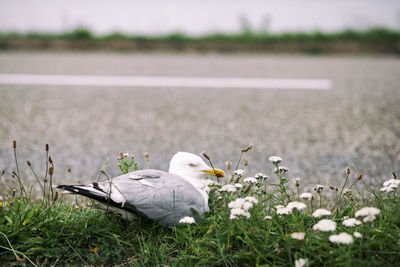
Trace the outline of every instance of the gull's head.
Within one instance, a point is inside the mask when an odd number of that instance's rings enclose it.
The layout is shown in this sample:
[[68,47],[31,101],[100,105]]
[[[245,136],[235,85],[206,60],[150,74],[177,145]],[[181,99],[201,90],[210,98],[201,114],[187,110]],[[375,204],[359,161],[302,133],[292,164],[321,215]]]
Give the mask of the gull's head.
[[220,177],[224,177],[225,175],[224,171],[216,168],[212,168],[205,163],[200,157],[194,154],[186,152],[177,152],[171,160],[169,170],[170,173],[178,175],[192,182],[196,182],[194,181],[204,179],[209,175]]

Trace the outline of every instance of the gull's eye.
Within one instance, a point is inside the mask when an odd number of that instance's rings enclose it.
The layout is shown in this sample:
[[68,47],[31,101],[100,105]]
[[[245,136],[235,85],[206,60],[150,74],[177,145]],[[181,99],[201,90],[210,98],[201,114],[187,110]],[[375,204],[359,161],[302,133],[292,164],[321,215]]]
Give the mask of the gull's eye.
[[196,167],[196,165],[192,163],[191,163],[188,165],[192,168]]

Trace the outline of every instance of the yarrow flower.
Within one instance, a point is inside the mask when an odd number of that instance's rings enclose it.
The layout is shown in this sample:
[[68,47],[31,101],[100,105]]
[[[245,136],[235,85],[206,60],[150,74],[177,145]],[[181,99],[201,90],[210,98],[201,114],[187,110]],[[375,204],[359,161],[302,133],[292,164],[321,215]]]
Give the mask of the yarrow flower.
[[289,171],[289,170],[288,168],[283,166],[278,166],[280,167],[276,167],[274,170],[274,173],[283,173]]
[[278,164],[283,161],[282,160],[280,157],[276,156],[271,156],[270,158],[269,156],[269,161],[273,163],[274,164]]
[[238,169],[234,171],[233,175],[242,177],[245,173],[245,171],[241,169]]
[[302,267],[306,264],[308,260],[306,259],[300,258],[296,260],[295,261],[295,267]]
[[319,184],[318,184],[314,186],[313,190],[314,190],[318,193],[320,193],[324,188],[324,186]]
[[330,216],[331,214],[332,213],[328,210],[324,209],[319,209],[315,210],[312,214],[313,217],[318,218],[319,218],[323,216]]
[[195,223],[195,221],[193,217],[187,216],[185,217],[184,217],[181,219],[179,221],[180,224],[191,224]]
[[248,177],[243,180],[245,183],[258,183],[258,180],[256,178],[252,177]]
[[341,223],[345,226],[348,227],[352,227],[357,226],[362,224],[361,221],[358,220],[354,218],[348,218],[350,219],[346,219]]
[[265,180],[269,178],[266,174],[260,173],[256,173],[254,176],[254,178],[261,180]]
[[245,197],[245,200],[248,202],[256,204],[258,203],[258,200],[254,197],[250,196],[246,196],[248,197]]
[[295,201],[293,202],[291,202],[285,207],[281,205],[279,205],[275,206],[277,214],[282,215],[287,215],[292,213],[293,209],[302,210],[306,208],[306,206],[304,203]]
[[292,239],[301,240],[303,240],[305,237],[305,233],[303,232],[296,232],[291,234]]
[[272,220],[272,216],[267,215],[267,216],[264,217],[264,220]]
[[323,219],[318,222],[318,223],[313,226],[313,230],[315,230],[325,232],[334,231],[336,228],[336,223],[334,221],[327,219]]
[[293,210],[293,209],[302,210],[306,208],[306,205],[304,203],[296,201],[292,201],[294,202],[289,202],[287,206],[288,209]]
[[388,180],[383,183],[383,187],[379,190],[382,192],[386,192],[388,193],[393,191],[400,186],[400,180],[396,179],[392,179]]
[[341,233],[337,235],[332,235],[329,237],[329,241],[333,243],[348,244],[352,243],[353,242],[353,238],[350,234],[346,233]]
[[360,217],[375,216],[379,214],[380,212],[380,210],[374,207],[365,207],[355,212],[355,217]]
[[224,192],[234,192],[236,191],[236,187],[234,185],[230,184],[227,184],[223,186],[217,191]]
[[206,190],[207,194],[211,189],[211,187],[216,186],[220,187],[221,186],[220,183],[217,182],[210,179],[205,179],[207,180],[203,180],[202,183],[203,187],[202,187],[205,192]]
[[355,232],[353,233],[354,237],[358,238],[362,238],[362,234],[358,232]]
[[243,188],[243,185],[239,183],[235,183],[234,186],[234,187],[239,188]]
[[300,197],[300,198],[305,200],[309,200],[313,199],[313,195],[312,194],[308,192],[305,192],[301,194]]
[[231,220],[236,219],[237,219],[238,216],[242,216],[248,218],[250,218],[250,213],[242,209],[239,209],[235,208],[231,210],[230,218]]
[[278,215],[286,215],[291,214],[292,210],[285,207],[281,208],[276,210],[276,211]]

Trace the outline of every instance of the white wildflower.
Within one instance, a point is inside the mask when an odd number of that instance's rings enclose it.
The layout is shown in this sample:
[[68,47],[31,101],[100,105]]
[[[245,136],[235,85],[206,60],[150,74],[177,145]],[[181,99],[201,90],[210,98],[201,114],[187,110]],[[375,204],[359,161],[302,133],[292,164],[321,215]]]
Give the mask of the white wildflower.
[[264,220],[272,220],[272,216],[267,215],[267,216],[264,217]]
[[280,157],[276,156],[271,156],[270,158],[269,156],[269,161],[273,163],[274,164],[278,164],[283,161],[282,160]]
[[274,173],[283,173],[289,171],[289,170],[288,168],[283,166],[278,166],[280,167],[276,167],[274,170]]
[[305,200],[309,200],[313,199],[313,195],[312,194],[308,192],[305,192],[301,194],[300,197],[300,198]]
[[277,205],[273,207],[278,210],[279,209],[285,208],[285,206],[281,205]]
[[234,186],[234,187],[239,188],[243,188],[243,185],[239,183],[235,183]]
[[380,212],[380,210],[374,207],[365,207],[355,212],[355,217],[359,217],[374,216],[379,214]]
[[286,215],[291,214],[292,210],[284,207],[284,208],[277,209],[277,214],[282,215]]
[[246,183],[257,183],[258,181],[256,178],[252,177],[247,177],[249,178],[245,178],[243,181]]
[[292,239],[301,240],[303,240],[305,237],[305,233],[303,232],[296,232],[291,234]]
[[195,223],[195,221],[193,217],[187,216],[179,220],[179,223],[184,224],[191,224]]
[[217,182],[210,179],[205,179],[204,181],[203,179],[203,184],[207,186],[220,186],[220,183]]
[[313,190],[314,190],[318,193],[320,193],[324,188],[324,186],[320,184],[318,184],[314,186]]
[[129,157],[129,153],[124,153],[124,155],[123,153],[124,157]]
[[376,218],[376,216],[374,215],[369,215],[365,217],[364,217],[363,221],[364,223],[369,222],[373,222]]
[[400,186],[400,180],[396,179],[392,179],[385,181],[383,184],[384,187],[389,187],[396,188]]
[[235,186],[230,184],[227,184],[223,186],[217,191],[224,192],[234,192],[236,191],[236,187]]
[[302,267],[306,264],[308,260],[306,259],[301,258],[296,260],[295,261],[295,267]]
[[352,227],[357,226],[362,224],[361,221],[358,220],[354,218],[350,218],[345,220],[341,223],[345,226],[348,227]]
[[317,209],[313,212],[312,216],[316,218],[319,218],[323,216],[330,216],[331,214],[332,213],[328,210],[324,209]]
[[246,172],[242,169],[238,169],[234,171],[233,175],[242,177],[245,173]]
[[260,173],[256,173],[254,176],[254,178],[259,179],[265,180],[269,178],[266,174]]
[[392,187],[383,187],[379,190],[382,192],[389,193],[394,191],[394,188]]
[[329,237],[329,241],[333,243],[349,244],[353,242],[353,238],[350,234],[346,233],[341,233],[337,235],[332,235]]
[[292,211],[293,209],[302,210],[306,208],[306,205],[304,203],[296,201],[295,201],[288,203],[288,204],[286,208],[290,209]]
[[230,217],[231,221],[232,219],[236,219],[238,216],[242,216],[248,218],[250,218],[250,213],[242,209],[232,209],[231,212]]
[[333,231],[336,229],[336,223],[334,221],[327,219],[323,219],[318,222],[318,223],[313,226],[313,230],[316,230],[324,232]]
[[248,202],[256,204],[258,203],[258,200],[254,197],[250,196],[246,196],[248,197],[245,197],[245,200]]
[[353,233],[354,237],[358,238],[362,238],[362,234],[358,232],[355,232]]
[[228,207],[232,209],[235,208],[240,209],[244,206],[243,205],[246,201],[242,198],[238,198],[232,201],[228,204]]
[[253,203],[249,202],[245,202],[242,207],[245,211],[247,211],[251,208],[253,207]]

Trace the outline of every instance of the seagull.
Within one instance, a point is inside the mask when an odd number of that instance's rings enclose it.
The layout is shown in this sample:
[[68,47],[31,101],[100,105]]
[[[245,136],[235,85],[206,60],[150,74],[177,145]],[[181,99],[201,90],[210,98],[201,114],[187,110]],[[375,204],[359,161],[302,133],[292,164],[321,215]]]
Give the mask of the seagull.
[[210,167],[198,156],[194,154],[186,152],[178,152],[171,159],[169,168],[169,172],[151,169],[135,171],[114,178],[107,181],[85,185],[59,185],[56,187],[70,193],[81,195],[97,201],[101,203],[100,208],[106,209],[119,214],[124,218],[131,221],[140,216],[146,217],[159,223],[166,226],[173,226],[179,224],[179,220],[187,216],[193,217],[197,220],[204,217],[204,213],[209,211],[208,202],[208,195],[204,188],[204,181],[208,175],[219,177],[224,177],[225,173],[220,169]]

